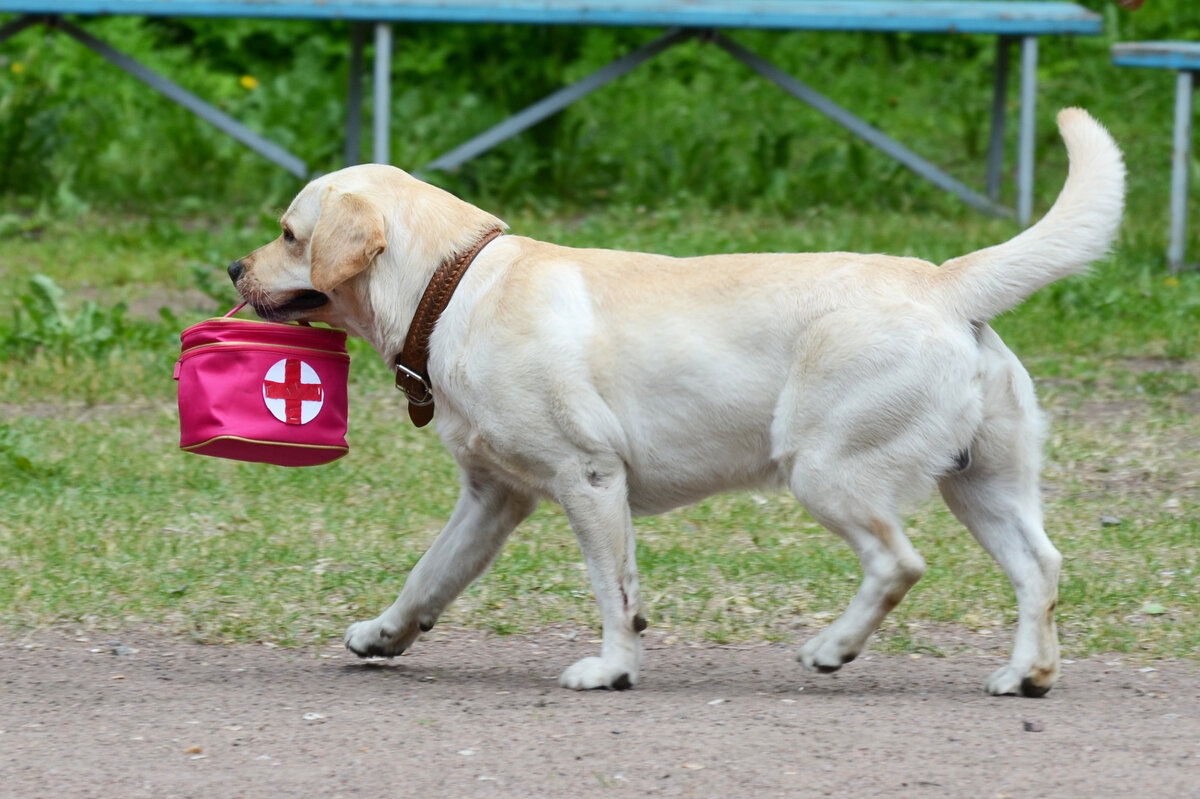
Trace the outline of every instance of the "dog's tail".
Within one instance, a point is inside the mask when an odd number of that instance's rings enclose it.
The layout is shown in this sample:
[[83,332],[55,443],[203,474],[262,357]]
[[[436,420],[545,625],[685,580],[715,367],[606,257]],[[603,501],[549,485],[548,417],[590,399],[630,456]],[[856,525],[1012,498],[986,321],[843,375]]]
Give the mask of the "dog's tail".
[[1079,271],[1107,253],[1117,233],[1123,212],[1125,185],[1125,170],[1120,150],[1105,128],[1081,108],[1067,108],[1058,113],[1057,122],[1069,155],[1069,172],[1064,186],[1052,208],[1040,221],[1009,241],[946,261],[934,279],[935,291],[964,319],[983,322],[1019,304],[1042,287]]

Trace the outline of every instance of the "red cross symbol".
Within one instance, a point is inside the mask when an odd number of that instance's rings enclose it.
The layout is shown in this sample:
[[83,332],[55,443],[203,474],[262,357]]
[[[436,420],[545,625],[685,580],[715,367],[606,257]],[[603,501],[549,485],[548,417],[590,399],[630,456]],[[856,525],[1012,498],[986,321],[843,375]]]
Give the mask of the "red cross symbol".
[[[284,401],[284,421],[288,424],[300,425],[306,421],[302,416],[304,402],[323,402],[323,389],[319,382],[315,383],[302,383],[302,366],[306,366],[301,360],[288,358],[284,362],[284,378],[281,383],[268,378],[264,379],[264,398]],[[272,408],[273,413],[278,417],[279,413]]]

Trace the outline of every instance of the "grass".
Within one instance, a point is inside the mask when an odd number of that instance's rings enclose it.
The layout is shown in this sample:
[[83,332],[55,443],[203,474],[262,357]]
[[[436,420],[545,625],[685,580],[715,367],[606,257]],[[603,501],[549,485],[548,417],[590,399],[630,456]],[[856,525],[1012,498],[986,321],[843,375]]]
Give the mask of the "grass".
[[[293,644],[336,637],[347,622],[385,607],[449,510],[455,495],[454,468],[431,434],[407,428],[393,392],[360,380],[353,395],[352,456],[334,466],[289,470],[186,456],[174,451],[175,418],[165,398],[133,406],[47,408],[54,413],[23,414],[5,423],[4,522],[0,527],[0,619],[11,631],[49,625],[149,625],[211,641],[265,640]],[[1134,392],[1116,389],[1099,392],[1075,380],[1054,384],[1046,398],[1058,421],[1047,464],[1048,526],[1067,558],[1059,616],[1069,651],[1120,650],[1152,656],[1189,656],[1200,644],[1195,583],[1199,534],[1194,455],[1176,450],[1179,440],[1200,441],[1200,428],[1184,394],[1137,403]],[[723,641],[793,638],[792,623],[828,620],[852,594],[859,571],[850,551],[815,524],[785,495],[737,494],[639,522],[640,565],[653,624],[689,639]],[[558,622],[597,623],[578,553],[561,513],[548,505],[520,529],[492,571],[451,610],[447,622],[517,633]],[[920,637],[920,625],[943,621],[995,633],[1013,622],[1013,601],[1004,578],[940,505],[920,506],[910,521],[913,537],[932,569],[891,621],[884,637]],[[1141,608],[1160,603],[1165,611],[1148,617]],[[1190,469],[1190,484],[1177,482]]]
[[[276,235],[275,218],[299,185],[251,154],[109,71],[66,38],[29,31],[0,48],[0,276],[10,288],[0,312],[0,634],[46,627],[150,627],[207,641],[324,642],[388,604],[445,519],[456,496],[455,470],[432,431],[411,429],[383,363],[352,341],[350,456],[330,466],[292,470],[180,454],[171,373],[181,328],[234,303],[222,266]],[[1112,38],[1173,38],[1200,31],[1200,13],[1164,3],[1131,15],[1096,0],[1106,13],[1109,38],[1045,40],[1039,77],[1037,210],[1048,208],[1066,172],[1051,110],[1075,103],[1092,109],[1124,146],[1130,173],[1127,221],[1114,254],[1087,275],[1054,285],[993,323],[1034,374],[1052,423],[1044,477],[1048,531],[1066,557],[1058,615],[1067,656],[1118,650],[1146,658],[1193,657],[1200,648],[1200,604],[1195,587],[1200,549],[1200,273],[1167,276],[1164,257],[1172,92],[1166,72],[1114,69],[1106,56]],[[751,76],[713,49],[692,42],[439,182],[505,218],[516,232],[568,244],[687,254],[759,250],[876,250],[941,260],[1009,238],[1018,227],[967,210]],[[837,614],[857,587],[858,567],[850,551],[783,494],[741,493],[637,522],[642,579],[651,625],[688,641],[798,640]],[[988,37],[845,37],[746,33],[736,38],[803,78],[821,63],[820,88],[973,185],[981,184],[992,51]],[[343,118],[335,103],[296,109],[293,98],[334,97],[344,84],[344,36],[315,26],[110,19],[88,25],[317,164],[333,167]],[[644,41],[646,32],[573,30],[561,41],[528,29],[414,27],[397,57],[393,153],[401,165],[421,163],[563,82]],[[512,634],[556,624],[598,625],[577,547],[560,511],[548,504],[518,530],[492,570],[452,607],[443,622]],[[940,624],[1008,636],[1016,607],[1005,577],[938,502],[913,508],[909,528],[931,571],[887,622],[875,645],[899,651],[937,651]],[[47,278],[66,292],[60,304],[46,299]],[[1200,226],[1191,226],[1189,252],[1200,253]],[[245,73],[259,78],[257,91],[239,85]]]
[[[89,269],[90,292],[102,298],[145,294],[147,285],[183,301],[175,322],[140,318],[155,302],[143,296],[128,313],[144,328],[99,356],[50,348],[0,363],[0,480],[0,625],[11,632],[46,626],[149,626],[207,641],[267,640],[287,645],[335,639],[349,621],[373,615],[390,602],[457,497],[455,468],[433,433],[410,428],[383,363],[355,341],[351,404],[351,456],[330,466],[292,470],[179,454],[171,374],[179,329],[222,306],[188,286],[186,265],[200,247],[235,254],[272,234],[267,231],[200,227],[195,238],[160,232],[143,220],[91,218],[11,242],[29,272],[44,270],[67,282],[95,242],[125,241],[120,258],[145,284]],[[1053,422],[1045,473],[1048,530],[1067,558],[1059,617],[1068,654],[1121,650],[1147,657],[1188,657],[1200,648],[1200,602],[1194,589],[1200,543],[1196,445],[1200,440],[1195,318],[1200,282],[1193,273],[1169,279],[1123,248],[1090,277],[1069,281],[997,320],[997,326],[1034,371]],[[638,523],[640,562],[651,624],[683,639],[725,642],[797,639],[835,616],[856,588],[859,570],[850,550],[813,522],[787,494],[727,495]],[[1008,235],[1007,223],[978,218],[961,222],[822,209],[817,226],[751,213],[648,214],[634,207],[565,218],[519,213],[513,226],[544,238],[681,252],[732,250],[744,236],[762,247],[837,248],[838,229],[849,239],[928,238],[947,253]],[[491,572],[452,606],[445,623],[512,633],[558,624],[598,625],[576,545],[559,509],[546,505],[518,531]],[[916,507],[909,522],[914,541],[930,563],[930,572],[883,628],[878,647],[937,649],[927,630],[948,623],[998,635],[1010,633],[1016,607],[1004,576],[939,503]]]

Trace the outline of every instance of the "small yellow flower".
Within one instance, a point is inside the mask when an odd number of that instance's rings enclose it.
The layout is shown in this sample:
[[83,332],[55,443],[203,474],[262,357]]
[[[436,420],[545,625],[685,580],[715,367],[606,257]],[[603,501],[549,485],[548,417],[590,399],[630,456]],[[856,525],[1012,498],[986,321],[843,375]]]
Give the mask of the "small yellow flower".
[[250,75],[244,75],[238,80],[241,87],[248,91],[256,89],[260,82],[254,77]]
[[18,61],[16,61],[11,64],[10,68],[12,73],[19,75],[24,73],[25,69],[25,63]]
[[1176,288],[1180,286],[1180,282],[1177,277],[1172,276],[1164,278],[1163,283],[1164,285],[1170,288]]

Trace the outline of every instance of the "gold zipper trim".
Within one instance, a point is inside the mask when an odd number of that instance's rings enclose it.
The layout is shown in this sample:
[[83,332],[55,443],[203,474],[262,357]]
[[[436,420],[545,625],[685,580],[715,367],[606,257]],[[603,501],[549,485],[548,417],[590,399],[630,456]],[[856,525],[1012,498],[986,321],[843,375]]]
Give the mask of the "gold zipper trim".
[[306,449],[333,450],[337,451],[348,452],[349,446],[306,444],[258,440],[239,436],[227,435],[220,435],[197,444],[179,447],[183,450],[190,452],[218,441],[226,440],[231,441],[239,441],[245,443],[275,446],[292,447]]

